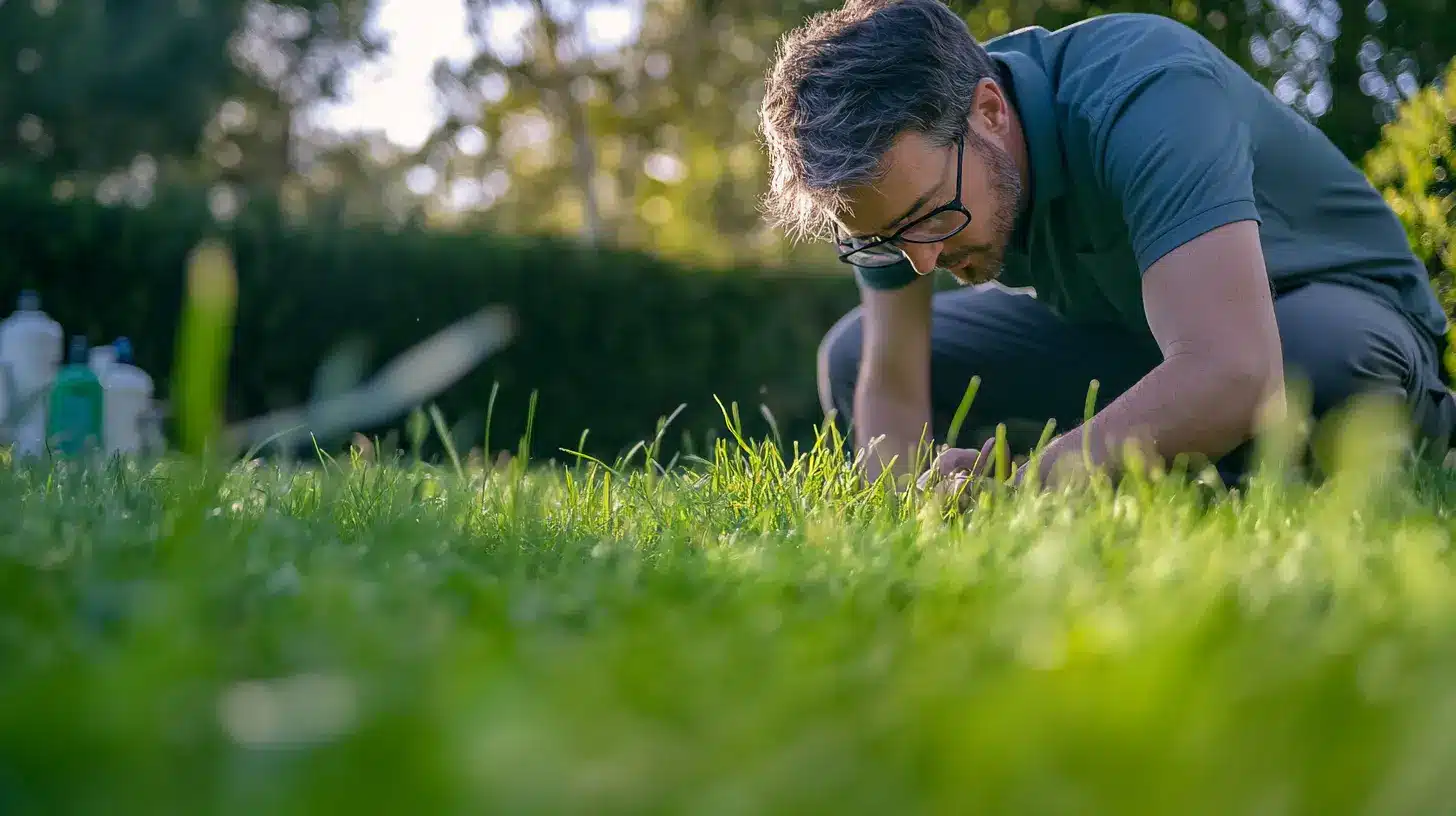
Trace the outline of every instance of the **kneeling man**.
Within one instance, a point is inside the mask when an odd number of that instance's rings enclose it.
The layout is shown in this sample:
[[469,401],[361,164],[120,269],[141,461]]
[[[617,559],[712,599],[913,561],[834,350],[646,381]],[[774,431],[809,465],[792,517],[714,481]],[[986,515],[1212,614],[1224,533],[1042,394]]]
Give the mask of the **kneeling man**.
[[[1115,469],[1128,442],[1162,462],[1183,454],[1215,461],[1227,481],[1242,477],[1262,413],[1282,398],[1287,377],[1306,384],[1316,419],[1362,394],[1398,401],[1424,443],[1444,454],[1456,419],[1456,405],[1442,363],[1447,322],[1398,219],[1365,177],[1325,136],[1189,27],[1156,15],[1108,14],[1056,31],[1030,27],[981,44],[940,0],[854,0],[815,17],[785,37],[767,81],[760,122],[772,169],[766,212],[790,234],[832,240],[858,281],[863,300],[825,336],[818,360],[820,399],[864,450],[872,478],[892,460],[901,476],[924,439],[943,439],[972,377],[982,381],[964,426],[977,448],[999,422],[1031,433],[1011,440],[1024,453],[1051,418],[1059,431],[1041,461],[1043,483],[1065,462],[1080,462],[1085,444],[1095,465]],[[961,469],[978,458],[974,449],[943,454],[940,466]],[[936,293],[931,272],[944,269],[966,286]],[[1085,396],[1092,380],[1100,382],[1095,416],[1083,424]]]

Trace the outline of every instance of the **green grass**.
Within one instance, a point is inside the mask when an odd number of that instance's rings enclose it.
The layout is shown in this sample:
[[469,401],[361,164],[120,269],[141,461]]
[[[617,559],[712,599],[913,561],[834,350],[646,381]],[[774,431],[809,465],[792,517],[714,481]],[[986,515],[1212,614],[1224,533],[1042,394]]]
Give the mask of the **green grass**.
[[[654,444],[626,463],[479,469],[447,447],[447,465],[358,459],[236,464],[231,454],[249,436],[219,418],[234,287],[225,247],[205,246],[193,258],[178,346],[179,455],[151,465],[0,465],[0,814],[640,813],[1421,814],[1449,811],[1456,792],[1456,581],[1450,551],[1456,478],[1402,468],[1379,416],[1359,414],[1321,452],[1329,479],[1305,484],[1286,468],[1293,424],[1270,433],[1262,476],[1239,492],[1154,473],[1053,492],[989,490],[965,513],[858,481],[831,444],[788,456],[734,434],[703,459],[659,468]],[[358,391],[349,410],[387,414],[414,389],[449,380],[450,354],[490,345],[485,336],[424,347],[405,380]],[[308,405],[296,416],[327,426],[339,416]],[[411,444],[443,417],[416,412]]]
[[350,460],[208,469],[197,459],[102,469],[0,468],[0,813],[31,813],[1016,813],[1438,813],[1456,797],[1456,583],[1449,554],[1456,483],[1361,464],[1318,486],[1268,480],[1228,496],[1181,479],[1140,478],[1057,493],[989,494],[968,514],[943,513],[933,501],[860,486],[825,448],[783,462],[768,445],[720,443],[711,461],[656,467],[492,470]]

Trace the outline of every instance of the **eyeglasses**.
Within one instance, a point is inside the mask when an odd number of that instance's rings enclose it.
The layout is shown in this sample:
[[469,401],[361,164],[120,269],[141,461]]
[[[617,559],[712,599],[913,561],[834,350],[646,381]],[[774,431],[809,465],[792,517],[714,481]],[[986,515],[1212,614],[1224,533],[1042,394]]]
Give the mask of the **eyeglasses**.
[[840,261],[862,267],[887,267],[906,261],[908,257],[901,248],[902,243],[927,244],[942,242],[957,234],[971,222],[971,213],[961,202],[963,166],[964,137],[957,138],[956,187],[954,198],[948,203],[902,227],[890,236],[883,238],[836,237]]

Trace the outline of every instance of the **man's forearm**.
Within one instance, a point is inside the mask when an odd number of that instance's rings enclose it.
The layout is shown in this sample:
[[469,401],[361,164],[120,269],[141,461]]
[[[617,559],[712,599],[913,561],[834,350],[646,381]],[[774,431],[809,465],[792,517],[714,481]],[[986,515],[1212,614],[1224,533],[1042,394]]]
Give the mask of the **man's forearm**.
[[918,397],[904,392],[912,389],[894,387],[892,382],[868,373],[858,383],[854,397],[855,443],[857,450],[864,451],[867,476],[876,480],[888,465],[895,479],[914,476],[915,459],[930,438],[929,425],[930,412],[928,395]]
[[1271,398],[1282,398],[1282,366],[1276,362],[1270,371],[1260,373],[1250,367],[1237,368],[1210,364],[1193,355],[1171,357],[1083,425],[1054,440],[1045,451],[1039,476],[1044,484],[1068,464],[1080,466],[1085,449],[1092,467],[1118,474],[1129,441],[1149,463],[1166,463],[1181,454],[1200,455],[1214,461],[1252,437]]

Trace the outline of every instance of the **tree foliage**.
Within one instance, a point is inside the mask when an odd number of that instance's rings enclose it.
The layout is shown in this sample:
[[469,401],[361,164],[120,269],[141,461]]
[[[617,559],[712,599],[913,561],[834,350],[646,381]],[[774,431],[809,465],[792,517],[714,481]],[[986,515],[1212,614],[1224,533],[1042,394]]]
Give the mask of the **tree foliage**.
[[97,180],[120,169],[132,170],[132,193],[169,169],[188,176],[275,183],[291,171],[297,109],[332,94],[340,76],[375,47],[362,33],[370,3],[366,0],[294,0],[285,4],[252,0],[32,0],[28,2],[0,2],[0,166]]
[[1456,139],[1456,60],[1449,65],[1441,82],[1430,84],[1398,109],[1397,119],[1385,128],[1382,143],[1368,154],[1364,164],[1368,176],[1380,189],[1405,226],[1413,247],[1429,267],[1434,283],[1449,314],[1456,309],[1456,282],[1451,275],[1456,263],[1456,224],[1451,211],[1456,202]]

